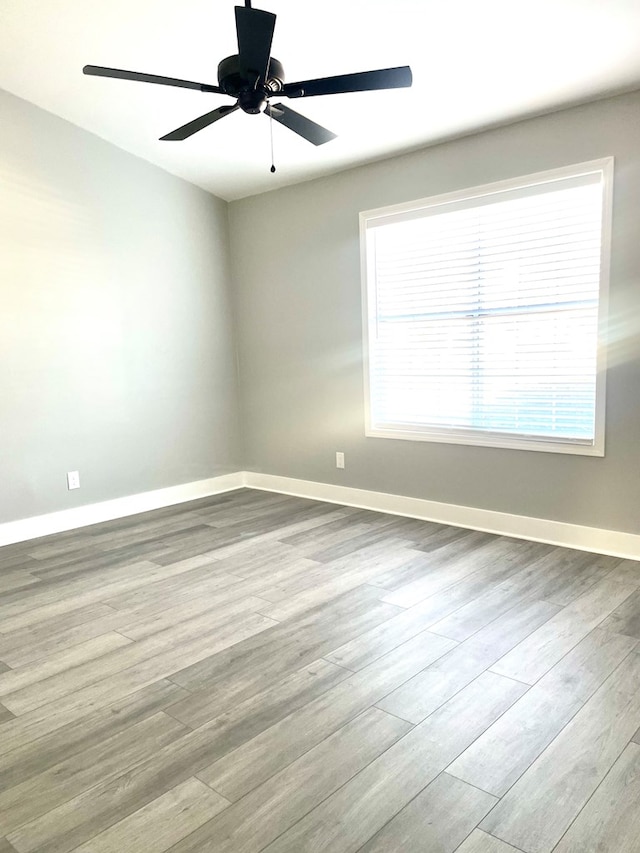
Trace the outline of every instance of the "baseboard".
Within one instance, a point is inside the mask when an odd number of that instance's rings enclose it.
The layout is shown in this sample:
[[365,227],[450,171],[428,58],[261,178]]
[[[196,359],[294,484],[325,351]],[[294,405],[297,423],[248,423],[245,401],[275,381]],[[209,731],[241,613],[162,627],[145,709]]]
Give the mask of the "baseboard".
[[173,505],[245,487],[285,494],[404,516],[533,541],[636,560],[640,560],[640,535],[499,512],[335,485],[272,475],[240,471],[231,474],[6,523],[0,525],[0,546],[11,544]]
[[258,473],[245,472],[244,483],[247,487],[297,496],[447,524],[502,535],[630,559],[640,560],[640,535],[505,513],[341,486]]
[[136,514],[229,491],[243,487],[245,480],[244,471],[124,497],[29,518],[0,524],[0,546],[11,544]]

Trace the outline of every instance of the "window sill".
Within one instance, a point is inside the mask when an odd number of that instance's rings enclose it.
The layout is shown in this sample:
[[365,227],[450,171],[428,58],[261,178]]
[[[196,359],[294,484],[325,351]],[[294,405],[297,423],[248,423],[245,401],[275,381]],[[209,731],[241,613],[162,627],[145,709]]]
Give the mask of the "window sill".
[[592,444],[573,442],[509,436],[493,433],[471,433],[460,431],[441,431],[417,430],[397,428],[393,429],[366,427],[365,432],[366,437],[439,443],[531,451],[600,457],[605,457],[603,440],[597,440]]

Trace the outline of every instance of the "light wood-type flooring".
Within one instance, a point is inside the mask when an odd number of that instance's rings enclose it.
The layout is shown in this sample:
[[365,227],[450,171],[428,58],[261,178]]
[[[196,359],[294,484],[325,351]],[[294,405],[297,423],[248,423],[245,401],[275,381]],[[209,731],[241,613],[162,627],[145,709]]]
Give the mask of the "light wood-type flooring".
[[275,494],[242,490],[0,549],[0,853],[312,853],[638,853],[640,849],[640,563]]

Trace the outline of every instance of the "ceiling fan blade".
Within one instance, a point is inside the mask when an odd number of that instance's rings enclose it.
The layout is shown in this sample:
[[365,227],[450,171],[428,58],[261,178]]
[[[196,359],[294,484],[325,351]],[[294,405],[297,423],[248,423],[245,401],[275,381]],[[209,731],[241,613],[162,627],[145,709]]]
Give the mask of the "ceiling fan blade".
[[244,7],[236,6],[235,10],[239,63],[244,74],[248,76],[255,75],[257,80],[262,81],[266,80],[276,19],[276,15],[266,11]]
[[335,134],[283,104],[266,105],[265,113],[281,124],[304,138],[313,144],[318,146],[337,138]]
[[206,127],[238,109],[238,104],[227,106],[222,106],[182,126],[160,138],[163,141],[181,141],[187,138]]
[[285,84],[280,93],[291,98],[375,90],[408,87],[412,85],[412,73],[409,66],[328,77]]
[[217,86],[205,84],[179,79],[150,74],[91,65],[87,65],[82,69],[85,75],[97,76],[129,80],[187,88],[208,92],[223,93],[223,90]]

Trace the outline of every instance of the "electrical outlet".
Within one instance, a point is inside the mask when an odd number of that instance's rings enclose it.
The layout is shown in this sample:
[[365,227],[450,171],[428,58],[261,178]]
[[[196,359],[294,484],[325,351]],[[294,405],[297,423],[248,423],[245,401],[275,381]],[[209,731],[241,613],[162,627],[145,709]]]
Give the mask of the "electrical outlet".
[[71,490],[80,488],[80,479],[78,471],[67,472],[67,479],[68,489]]
[[345,454],[342,452],[336,452],[336,468],[341,469],[345,469]]

